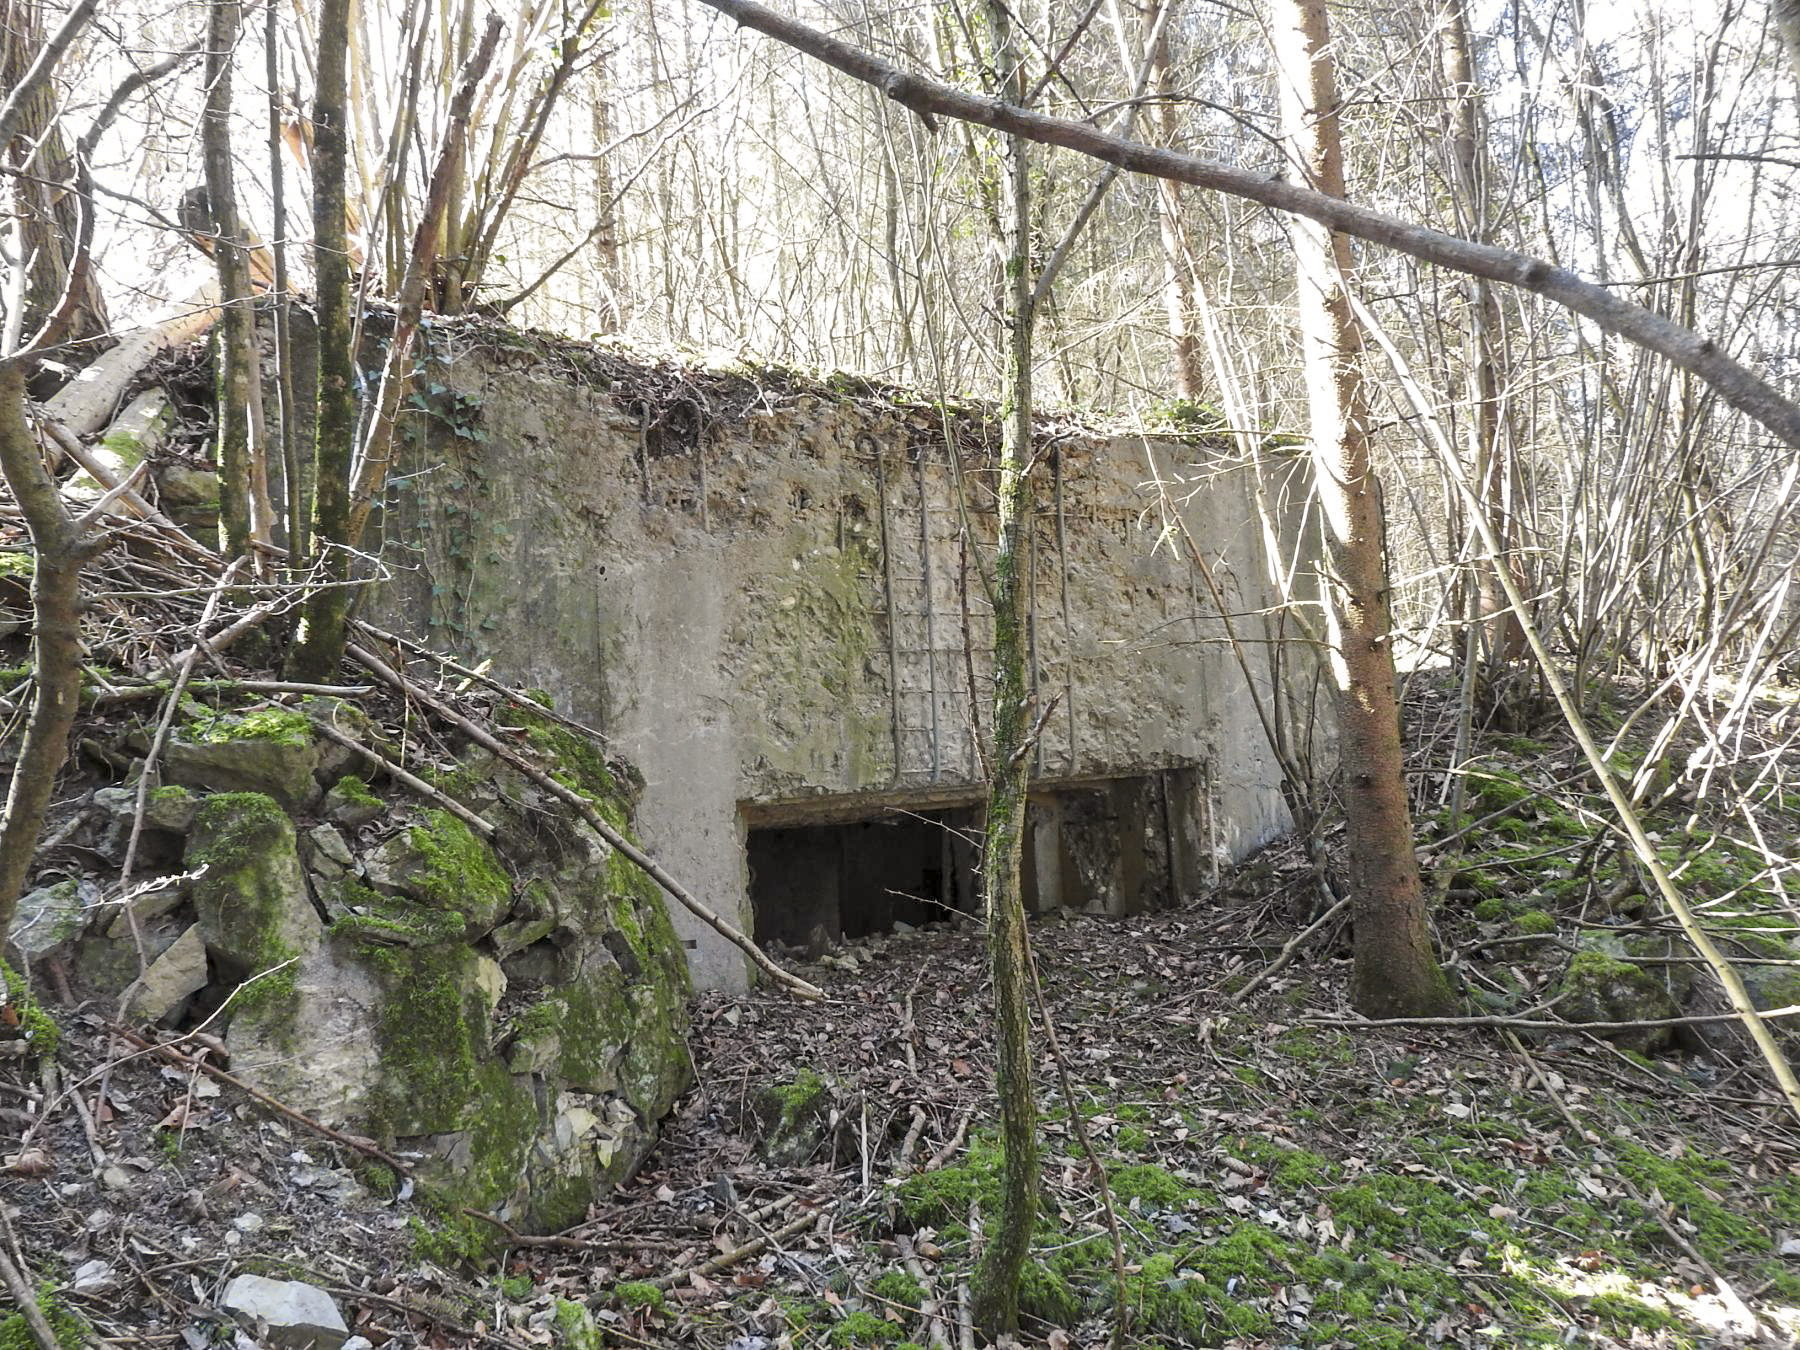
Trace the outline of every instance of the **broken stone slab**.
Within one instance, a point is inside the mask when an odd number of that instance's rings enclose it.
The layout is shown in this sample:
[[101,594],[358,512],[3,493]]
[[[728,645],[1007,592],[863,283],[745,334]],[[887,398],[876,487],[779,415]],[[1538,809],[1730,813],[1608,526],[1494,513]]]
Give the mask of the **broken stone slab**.
[[33,962],[74,943],[85,932],[93,917],[98,899],[97,889],[81,878],[71,878],[51,886],[39,888],[20,897],[8,935],[8,948],[24,961]]
[[166,884],[148,884],[127,903],[120,905],[104,931],[109,938],[130,938],[134,919],[139,927],[176,909],[187,899],[191,888],[187,882],[168,877]]
[[353,829],[357,829],[380,818],[387,810],[387,804],[374,795],[362,780],[352,775],[344,775],[338,779],[328,791],[321,806],[322,813],[333,823]]
[[147,1022],[159,1022],[176,1010],[190,997],[204,988],[208,981],[207,954],[200,926],[196,924],[189,926],[178,939],[149,966],[130,999],[125,1011],[128,1017]]
[[[313,722],[322,723],[362,745],[379,752],[391,751],[386,738],[365,711],[354,702],[329,696],[311,696],[302,702],[301,709]],[[316,770],[319,781],[325,784],[339,784],[344,776],[368,771],[368,761],[359,753],[328,739],[320,739],[318,745],[319,757]]]
[[94,1297],[115,1292],[120,1286],[119,1276],[115,1269],[103,1260],[92,1259],[79,1265],[73,1273],[70,1285],[71,1292],[88,1297]]
[[321,860],[334,864],[339,871],[351,869],[355,860],[350,850],[337,830],[328,824],[320,824],[308,831],[306,838],[314,854],[314,865],[319,866]]
[[319,749],[300,718],[290,722],[280,717],[257,720],[261,713],[238,719],[220,719],[202,740],[188,727],[165,744],[162,773],[172,784],[222,793],[260,793],[271,797],[291,811],[310,810],[322,795],[313,775],[319,764]]
[[307,955],[293,968],[292,996],[284,1001],[253,1002],[235,1015],[226,1033],[234,1074],[291,1106],[333,1127],[363,1120],[381,1081],[381,1018],[389,996],[377,977],[354,961],[342,960],[341,943],[333,940]]
[[171,911],[147,917],[140,913],[135,936],[130,921],[121,913],[104,932],[92,929],[75,945],[69,965],[70,978],[79,997],[115,999],[145,970],[145,963],[153,963],[177,941],[192,921]]
[[227,978],[241,980],[318,948],[324,928],[313,907],[300,863],[292,821],[273,798],[259,793],[225,793],[209,798],[199,813],[187,845],[185,863],[189,870],[205,869],[193,887],[195,909],[206,945]]
[[490,936],[498,955],[504,960],[549,936],[556,929],[556,920],[553,915],[535,918],[523,918],[501,925]]
[[[202,799],[185,787],[170,785],[151,789],[145,801],[144,827],[183,835],[191,828]],[[137,790],[135,786],[100,788],[94,794],[95,805],[107,812],[115,825],[129,832],[136,813]]]
[[350,1332],[334,1301],[323,1289],[297,1281],[281,1281],[248,1274],[235,1277],[227,1286],[219,1305],[237,1318],[251,1334],[282,1350],[341,1350]]

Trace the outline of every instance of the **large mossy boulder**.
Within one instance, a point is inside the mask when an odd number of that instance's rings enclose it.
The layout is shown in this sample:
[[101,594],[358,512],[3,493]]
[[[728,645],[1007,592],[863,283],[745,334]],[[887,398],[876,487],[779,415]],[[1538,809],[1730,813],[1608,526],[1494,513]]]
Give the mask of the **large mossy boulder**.
[[322,750],[306,714],[287,708],[264,708],[242,714],[201,714],[189,717],[169,739],[162,756],[162,773],[170,784],[217,792],[251,792],[270,796],[291,812],[310,809],[322,795],[315,776],[321,765]]
[[298,854],[293,820],[273,798],[259,793],[225,793],[209,797],[197,812],[184,859],[189,870],[201,873],[194,882],[193,897],[198,922],[209,954],[226,978],[247,979],[308,954],[319,945],[324,926],[314,909]]
[[[654,1145],[658,1125],[692,1077],[685,1041],[689,984],[686,958],[656,887],[560,796],[482,750],[417,769],[467,816],[393,786],[349,776],[351,763],[312,729],[326,719],[362,744],[381,744],[380,731],[360,709],[325,699],[298,708],[191,709],[163,764],[172,785],[153,790],[145,826],[160,835],[170,874],[119,915],[79,937],[73,974],[84,993],[114,996],[131,985],[134,1016],[179,1023],[191,1006],[223,1022],[234,1073],[310,1117],[420,1158],[416,1179],[449,1207],[480,1207],[528,1231],[555,1231],[578,1221],[596,1196],[633,1173]],[[502,714],[507,734],[544,773],[577,792],[612,829],[629,833],[638,785],[632,773],[546,716],[527,708]],[[119,854],[136,813],[136,786],[124,784],[98,799],[97,849]],[[40,926],[62,928],[48,906]],[[80,908],[73,882],[63,909]]]
[[[1653,1021],[1681,1016],[1680,990],[1672,986],[1666,966],[1651,966],[1627,958],[1644,955],[1628,950],[1623,940],[1608,934],[1586,935],[1563,975],[1557,1005],[1559,1013],[1571,1023],[1594,1023]],[[1629,1027],[1604,1030],[1601,1034],[1627,1049],[1646,1054],[1669,1045],[1674,1035],[1670,1027]]]

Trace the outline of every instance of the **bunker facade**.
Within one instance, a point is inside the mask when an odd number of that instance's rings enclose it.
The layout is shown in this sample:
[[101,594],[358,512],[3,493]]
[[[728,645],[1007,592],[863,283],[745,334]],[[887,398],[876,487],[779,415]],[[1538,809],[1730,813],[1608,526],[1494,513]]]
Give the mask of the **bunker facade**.
[[[991,692],[991,606],[997,431],[977,409],[945,410],[865,387],[808,383],[786,373],[723,374],[645,365],[587,347],[502,345],[440,332],[410,423],[383,531],[392,573],[374,608],[388,623],[491,664],[494,676],[549,691],[562,709],[600,730],[645,779],[637,820],[644,842],[689,889],[760,937],[804,944],[975,909]],[[1119,913],[1179,900],[1288,825],[1277,769],[1210,589],[1190,554],[1197,547],[1248,643],[1248,668],[1267,699],[1279,645],[1267,641],[1277,606],[1251,474],[1201,438],[1157,440],[1046,424],[1038,435],[1027,556],[1035,743],[1024,874],[1029,903]],[[742,955],[677,906],[672,910],[698,986],[740,987],[747,977]]]

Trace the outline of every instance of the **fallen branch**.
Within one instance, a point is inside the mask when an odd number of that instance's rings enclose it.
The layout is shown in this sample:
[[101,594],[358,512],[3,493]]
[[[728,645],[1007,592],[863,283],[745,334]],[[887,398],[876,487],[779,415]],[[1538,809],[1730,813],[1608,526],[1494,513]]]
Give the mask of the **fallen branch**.
[[966,1108],[960,1115],[954,1133],[948,1141],[926,1164],[923,1171],[928,1172],[939,1170],[949,1162],[961,1146],[965,1138],[972,1114],[972,1108]]
[[1267,968],[1251,979],[1227,1000],[1228,1005],[1238,1005],[1258,987],[1280,972],[1292,959],[1305,942],[1322,929],[1348,907],[1351,898],[1347,897],[1339,900],[1314,922],[1291,939],[1281,950]]
[[[1504,1028],[1529,1030],[1602,1031],[1676,1027],[1742,1021],[1737,1013],[1727,1013],[1638,1020],[1577,1022],[1526,1019],[1495,1015],[1459,1017],[1407,1017],[1383,1019],[1340,1018],[1300,1018],[1296,1024],[1350,1029],[1415,1028]],[[1760,1012],[1759,1016],[1766,1021],[1800,1016],[1800,1004]]]
[[927,1112],[920,1106],[915,1104],[912,1108],[911,1121],[909,1127],[895,1158],[895,1172],[903,1172],[908,1164],[928,1118]]
[[652,878],[669,895],[747,955],[762,970],[791,991],[810,1000],[824,1000],[824,991],[779,966],[749,937],[693,895],[656,862],[607,822],[582,795],[525,760],[518,752],[426,690],[405,679],[371,652],[350,644],[346,654],[405,698],[413,699],[461,731],[468,738],[520,772],[575,811],[610,845]]
[[423,1304],[410,1302],[391,1296],[352,1286],[331,1286],[326,1289],[329,1294],[348,1303],[375,1303],[394,1311],[425,1319],[441,1329],[509,1350],[535,1350],[525,1343],[491,1333],[479,1327],[469,1327],[441,1312]]
[[[276,680],[236,679],[189,680],[186,688],[195,692],[239,692],[276,694],[281,693],[358,699],[366,697],[374,691],[374,685],[330,685]],[[152,700],[167,692],[167,682],[119,686],[112,690],[96,692],[92,697],[94,706],[106,706]]]
[[813,1210],[770,1234],[758,1237],[693,1269],[659,1276],[647,1282],[658,1289],[667,1291],[682,1281],[697,1276],[704,1278],[758,1255],[770,1247],[811,1227],[823,1211]]
[[928,1339],[934,1350],[950,1350],[950,1340],[947,1325],[949,1319],[938,1299],[933,1280],[918,1257],[910,1234],[898,1234],[896,1240],[903,1267],[924,1290],[918,1312],[925,1325]]
[[325,1138],[385,1164],[401,1174],[411,1174],[413,1165],[385,1151],[372,1141],[343,1133],[297,1110],[204,1059],[194,1059],[184,1055],[172,1044],[159,1044],[148,1040],[121,1024],[111,1022],[109,1029],[135,1047],[186,1071],[197,1070],[244,1093],[286,1118]]
[[356,620],[354,625],[358,630],[381,641],[414,653],[467,680],[481,685],[502,696],[515,706],[552,721],[598,744],[608,744],[608,738],[598,731],[570,717],[540,703],[536,699],[454,659],[403,636],[387,632],[363,620]]
[[[1707,1259],[1668,1219],[1660,1207],[1653,1205],[1641,1194],[1622,1170],[1615,1169],[1610,1178],[1643,1210],[1653,1215],[1666,1234],[1697,1268],[1705,1272],[1718,1291],[1720,1299],[1742,1332],[1753,1334],[1758,1330],[1758,1318],[1743,1301],[1732,1286]],[[1504,1036],[1510,1046],[1522,1059],[1538,1085],[1542,1087],[1577,1137],[1585,1142],[1604,1142],[1578,1121],[1553,1084],[1515,1035],[1508,1032]]]
[[338,730],[320,718],[316,717],[311,720],[315,730],[336,744],[360,755],[403,786],[446,810],[481,835],[490,838],[497,832],[494,825],[400,765]]
[[39,1307],[34,1291],[6,1252],[0,1248],[0,1278],[40,1350],[60,1350],[56,1336]]

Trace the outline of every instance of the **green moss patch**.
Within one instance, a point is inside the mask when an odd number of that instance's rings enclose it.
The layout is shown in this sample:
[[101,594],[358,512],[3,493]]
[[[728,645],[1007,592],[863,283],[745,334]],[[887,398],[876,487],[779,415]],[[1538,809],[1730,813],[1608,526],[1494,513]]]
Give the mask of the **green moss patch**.
[[5,960],[0,960],[0,1005],[8,1013],[7,1024],[14,1028],[13,1033],[23,1038],[33,1059],[44,1060],[54,1055],[60,1042],[60,1030],[48,1013],[31,994],[24,979]]

